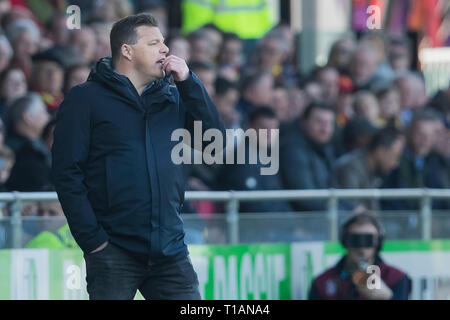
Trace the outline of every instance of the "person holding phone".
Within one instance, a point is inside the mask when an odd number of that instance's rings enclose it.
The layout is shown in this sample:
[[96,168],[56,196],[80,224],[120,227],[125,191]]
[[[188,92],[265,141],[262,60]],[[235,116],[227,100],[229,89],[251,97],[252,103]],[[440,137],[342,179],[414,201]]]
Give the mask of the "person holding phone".
[[337,264],[320,275],[313,281],[308,298],[312,300],[401,300],[407,300],[411,291],[411,280],[406,273],[385,263],[380,256],[384,238],[384,232],[382,226],[376,217],[371,212],[362,212],[349,218],[342,227],[340,237],[341,243],[347,251],[346,255],[340,259]]

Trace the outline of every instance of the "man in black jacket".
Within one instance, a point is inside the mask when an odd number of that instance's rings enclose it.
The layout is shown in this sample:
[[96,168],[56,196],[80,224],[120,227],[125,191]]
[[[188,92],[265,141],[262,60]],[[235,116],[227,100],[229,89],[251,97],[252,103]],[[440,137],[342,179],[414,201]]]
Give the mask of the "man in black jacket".
[[[86,83],[73,87],[59,109],[52,151],[52,173],[53,181],[73,236],[84,253],[86,264],[89,299],[132,299],[138,289],[146,299],[200,299],[197,276],[190,261],[184,238],[183,223],[179,213],[184,199],[184,181],[182,165],[175,165],[171,158],[171,150],[178,142],[171,139],[172,132],[179,127],[192,130],[194,121],[201,121],[203,130],[214,128],[224,131],[217,111],[197,76],[189,70],[184,60],[174,56],[167,56],[169,50],[154,18],[146,13],[127,17],[115,23],[110,34],[112,57],[104,58],[97,62]],[[170,86],[169,75],[173,76],[176,86]]]

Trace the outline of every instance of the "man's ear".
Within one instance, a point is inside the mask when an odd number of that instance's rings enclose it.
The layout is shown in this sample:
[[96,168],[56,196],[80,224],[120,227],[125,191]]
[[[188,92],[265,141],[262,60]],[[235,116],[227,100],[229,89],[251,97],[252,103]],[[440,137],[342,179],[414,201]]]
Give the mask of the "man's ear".
[[132,59],[132,56],[133,50],[130,46],[126,44],[122,44],[121,49],[121,54],[123,57],[129,61],[133,60]]

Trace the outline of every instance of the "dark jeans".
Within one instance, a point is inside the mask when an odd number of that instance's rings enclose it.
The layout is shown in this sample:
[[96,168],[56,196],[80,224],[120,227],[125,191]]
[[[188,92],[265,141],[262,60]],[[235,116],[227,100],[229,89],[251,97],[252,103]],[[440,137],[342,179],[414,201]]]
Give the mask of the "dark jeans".
[[185,257],[180,260],[163,264],[155,264],[150,267],[146,264],[139,261],[129,255],[127,251],[114,244],[109,243],[105,248],[97,252],[83,255],[86,262],[86,273],[87,289],[90,300],[128,300],[133,299],[138,289],[145,299],[167,300],[171,299],[176,300],[200,300],[201,298],[198,287],[198,279],[189,257]]

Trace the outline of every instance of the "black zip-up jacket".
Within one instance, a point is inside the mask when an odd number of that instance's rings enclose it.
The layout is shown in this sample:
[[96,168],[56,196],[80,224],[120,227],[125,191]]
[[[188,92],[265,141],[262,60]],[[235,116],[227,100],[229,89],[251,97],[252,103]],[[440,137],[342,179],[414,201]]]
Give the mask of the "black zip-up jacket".
[[188,128],[193,136],[193,121],[202,121],[203,131],[213,127],[225,132],[218,112],[197,76],[192,71],[187,79],[171,87],[168,78],[159,79],[140,96],[128,78],[115,72],[111,66],[111,58],[100,59],[92,70],[87,82],[73,88],[66,97],[58,111],[52,151],[52,179],[72,233],[80,247],[86,254],[98,247],[107,240],[131,252],[147,258],[149,263],[166,260],[188,253],[184,239],[183,222],[180,216],[180,210],[184,200],[185,182],[182,165],[176,165],[171,160],[171,150],[180,141],[171,141],[171,133],[178,128]]

